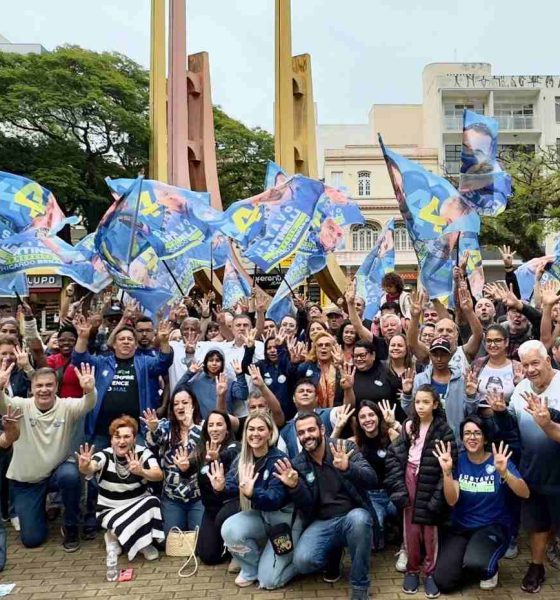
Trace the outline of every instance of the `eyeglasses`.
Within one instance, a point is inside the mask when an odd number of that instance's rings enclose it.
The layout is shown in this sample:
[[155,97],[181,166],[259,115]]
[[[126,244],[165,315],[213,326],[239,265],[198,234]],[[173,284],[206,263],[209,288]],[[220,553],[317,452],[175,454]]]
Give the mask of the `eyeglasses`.
[[465,438],[472,438],[477,439],[482,438],[482,434],[483,435],[481,431],[464,431],[463,436]]
[[501,344],[504,340],[504,338],[496,338],[492,339],[486,339],[485,343],[489,346],[496,346]]
[[366,359],[368,355],[367,353],[362,353],[364,354],[354,354],[354,360],[364,360]]

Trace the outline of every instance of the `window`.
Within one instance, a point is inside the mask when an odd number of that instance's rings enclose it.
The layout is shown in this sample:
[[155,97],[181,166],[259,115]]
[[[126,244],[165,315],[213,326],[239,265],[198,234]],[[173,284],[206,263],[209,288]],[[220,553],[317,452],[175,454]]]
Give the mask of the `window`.
[[470,103],[444,103],[444,119],[445,129],[449,131],[463,130],[463,112],[465,108],[480,113],[484,113],[484,107],[482,102],[474,102]]
[[330,177],[330,185],[333,187],[339,188],[343,186],[343,172],[341,171],[332,171]]
[[445,145],[445,150],[444,163],[445,169],[448,174],[458,174],[460,171],[461,159],[461,155],[462,145],[458,144],[456,145]]
[[404,223],[398,223],[395,225],[394,236],[394,245],[395,251],[413,251],[414,249],[412,242],[408,234],[408,232]]
[[360,252],[368,252],[372,249],[378,238],[381,228],[378,223],[371,222],[367,222],[363,225],[354,225],[352,228],[352,250]]
[[494,115],[498,121],[500,129],[532,129],[534,116],[533,104],[505,103],[495,103],[494,110]]
[[371,196],[371,173],[368,171],[358,171],[358,196]]
[[555,119],[556,123],[560,123],[560,97],[555,97]]

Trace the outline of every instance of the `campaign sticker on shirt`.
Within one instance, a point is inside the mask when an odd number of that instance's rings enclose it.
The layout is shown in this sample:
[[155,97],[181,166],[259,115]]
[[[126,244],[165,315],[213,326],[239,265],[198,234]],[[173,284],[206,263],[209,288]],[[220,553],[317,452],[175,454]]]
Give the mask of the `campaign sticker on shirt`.
[[63,424],[64,426],[65,420],[63,419],[58,419],[53,422],[53,427],[57,427],[57,428],[62,426]]
[[383,386],[383,382],[379,380],[375,380],[374,382],[377,386],[381,387]]
[[265,376],[264,381],[267,386],[269,386],[271,385],[273,381],[272,378],[268,377],[266,377]]
[[269,477],[270,473],[269,473],[268,469],[266,469],[263,474],[263,480],[265,480],[266,481]]
[[104,370],[102,373],[102,376],[105,377],[107,376],[109,372],[108,370]]
[[382,449],[378,449],[377,454],[378,457],[383,459],[384,458],[385,458],[387,453],[386,450]]
[[306,377],[311,377],[313,375],[313,371],[310,369],[308,369],[305,374]]
[[204,465],[200,470],[200,473],[204,475],[206,475],[209,471],[209,467],[208,465]]
[[314,482],[315,478],[315,476],[313,472],[309,472],[306,476],[306,479],[309,484],[311,484]]
[[287,378],[286,377],[284,374],[279,375],[277,382],[282,384],[285,383]]
[[486,473],[490,475],[491,474],[495,472],[496,470],[495,466],[490,464],[486,464],[485,469]]

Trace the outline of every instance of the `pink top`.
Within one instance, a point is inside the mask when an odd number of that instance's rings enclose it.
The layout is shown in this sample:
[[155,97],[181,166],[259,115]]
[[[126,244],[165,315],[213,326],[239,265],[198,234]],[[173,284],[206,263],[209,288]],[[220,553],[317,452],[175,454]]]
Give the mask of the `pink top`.
[[[420,423],[420,427],[418,437],[411,442],[408,455],[408,463],[418,467],[420,466],[422,452],[428,430],[432,422],[428,423]],[[407,433],[410,434],[410,429],[411,423],[407,422]]]

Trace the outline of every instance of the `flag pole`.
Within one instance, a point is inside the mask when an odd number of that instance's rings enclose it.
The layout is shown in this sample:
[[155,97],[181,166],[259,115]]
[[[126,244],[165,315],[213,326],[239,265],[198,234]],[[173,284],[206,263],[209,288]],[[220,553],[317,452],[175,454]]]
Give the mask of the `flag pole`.
[[186,296],[185,295],[179,283],[170,267],[165,259],[160,259],[170,275],[178,289],[182,297]]
[[281,277],[283,282],[285,283],[289,290],[293,299],[295,300],[296,296],[293,290],[289,284],[286,280],[284,275],[280,266],[277,266],[276,268]]
[[128,271],[130,268],[130,263],[132,255],[135,236],[136,225],[137,223],[140,204],[140,199],[142,187],[143,179],[143,175],[140,180],[139,191],[138,189],[137,200],[135,210],[133,218],[131,225],[131,234],[127,254],[127,263]]

